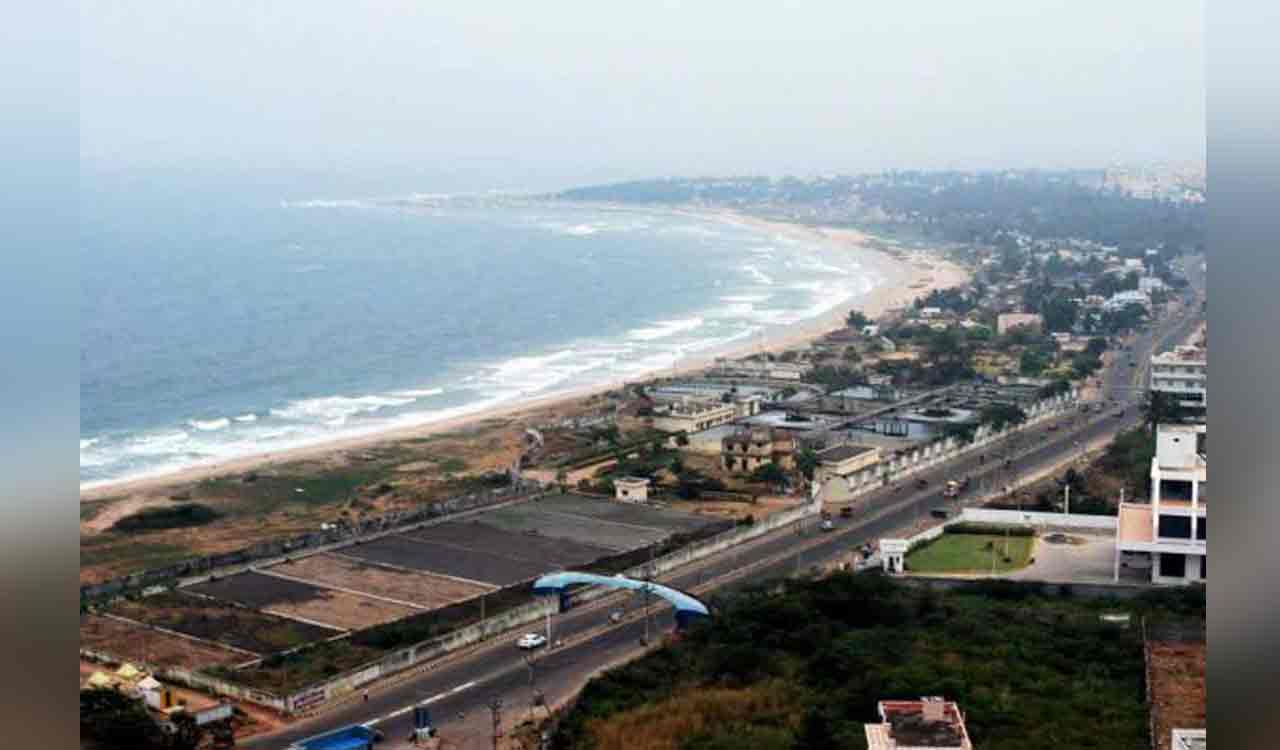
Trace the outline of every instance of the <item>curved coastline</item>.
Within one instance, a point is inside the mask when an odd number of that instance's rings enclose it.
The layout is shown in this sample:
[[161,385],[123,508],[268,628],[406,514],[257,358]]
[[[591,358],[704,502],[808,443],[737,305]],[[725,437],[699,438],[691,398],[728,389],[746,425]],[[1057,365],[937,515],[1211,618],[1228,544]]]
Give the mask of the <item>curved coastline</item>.
[[772,329],[764,333],[694,353],[665,365],[619,378],[491,404],[480,401],[471,408],[439,410],[456,414],[434,420],[428,411],[420,423],[378,425],[356,434],[316,436],[315,440],[267,451],[248,453],[223,460],[212,460],[135,476],[92,481],[81,483],[82,503],[124,494],[150,493],[214,476],[235,473],[451,431],[487,420],[527,417],[565,403],[659,376],[689,374],[706,368],[718,358],[743,356],[762,351],[776,351],[800,345],[841,327],[850,309],[858,309],[872,317],[906,304],[931,289],[954,286],[969,276],[965,270],[925,251],[909,251],[903,259],[868,245],[869,236],[855,230],[815,227],[772,221],[729,211],[676,209],[670,213],[736,225],[766,234],[827,245],[833,250],[859,253],[858,262],[879,280],[869,292],[846,299],[816,316]]

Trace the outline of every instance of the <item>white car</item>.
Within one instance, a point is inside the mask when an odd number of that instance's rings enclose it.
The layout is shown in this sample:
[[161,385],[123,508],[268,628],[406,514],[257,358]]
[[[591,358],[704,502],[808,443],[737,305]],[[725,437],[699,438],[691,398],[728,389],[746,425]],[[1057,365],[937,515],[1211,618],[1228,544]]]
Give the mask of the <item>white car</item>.
[[529,650],[538,648],[544,646],[547,642],[545,636],[537,633],[526,633],[517,640],[517,647],[523,650]]

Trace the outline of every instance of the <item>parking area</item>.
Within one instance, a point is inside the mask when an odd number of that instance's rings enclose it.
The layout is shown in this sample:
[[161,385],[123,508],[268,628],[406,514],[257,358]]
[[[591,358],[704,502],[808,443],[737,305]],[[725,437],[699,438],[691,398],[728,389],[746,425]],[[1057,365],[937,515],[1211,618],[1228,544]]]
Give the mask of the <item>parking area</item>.
[[1073,530],[1069,532],[1047,532],[1037,537],[1032,552],[1032,563],[1021,570],[1008,574],[1009,578],[1052,582],[1089,583],[1113,583],[1115,552],[1115,532],[1089,533]]

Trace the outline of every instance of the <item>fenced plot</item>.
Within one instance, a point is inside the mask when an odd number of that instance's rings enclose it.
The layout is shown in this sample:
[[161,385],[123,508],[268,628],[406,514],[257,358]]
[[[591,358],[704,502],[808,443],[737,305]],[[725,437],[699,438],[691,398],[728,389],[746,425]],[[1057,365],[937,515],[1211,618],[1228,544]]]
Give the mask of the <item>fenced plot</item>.
[[415,570],[433,572],[465,579],[469,581],[505,586],[535,577],[543,572],[541,565],[532,561],[484,552],[461,550],[457,547],[420,541],[401,535],[392,535],[367,543],[344,548],[342,554],[351,557],[385,563]]
[[517,533],[532,531],[578,543],[607,548],[614,552],[621,552],[655,543],[669,536],[670,532],[660,528],[609,521],[559,510],[540,502],[508,507],[485,515],[484,522],[497,528]]
[[270,614],[275,614],[347,630],[358,629],[402,618],[420,610],[412,607],[256,572],[248,572],[188,587],[193,592],[258,609]]
[[707,519],[697,515],[675,510],[665,509],[601,499],[567,495],[557,495],[543,498],[532,505],[542,509],[588,517],[601,520],[660,529],[672,533],[692,532],[708,524]]
[[476,596],[494,587],[426,573],[396,569],[366,561],[325,553],[299,559],[268,568],[270,572],[283,574],[324,586],[330,586],[362,592],[403,602],[413,603],[427,609],[433,609]]
[[406,535],[415,540],[449,545],[468,550],[473,550],[528,560],[541,566],[544,572],[585,564],[615,552],[611,549],[548,535],[541,531],[511,532],[478,521],[445,523]]
[[260,654],[267,654],[296,647],[315,641],[338,635],[341,631],[271,615],[197,596],[171,591],[134,600],[121,599],[112,603],[110,611],[123,617]]
[[175,667],[193,670],[213,666],[239,663],[251,658],[241,653],[215,645],[158,631],[144,626],[94,614],[81,615],[79,634],[81,647],[126,661],[131,661],[163,667]]

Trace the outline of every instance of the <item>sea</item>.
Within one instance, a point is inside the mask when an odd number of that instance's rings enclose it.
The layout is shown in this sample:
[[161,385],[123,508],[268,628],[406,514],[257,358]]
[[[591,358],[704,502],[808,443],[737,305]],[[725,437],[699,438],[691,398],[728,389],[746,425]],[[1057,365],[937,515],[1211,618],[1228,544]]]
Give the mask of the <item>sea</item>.
[[545,200],[508,192],[432,192],[432,186],[377,194],[364,184],[308,186],[305,180],[215,178],[171,172],[81,175],[80,477],[82,489],[395,428],[420,425],[594,385],[659,373],[685,360],[741,345],[848,304],[885,282],[853,252],[784,233],[663,209],[622,209]]

